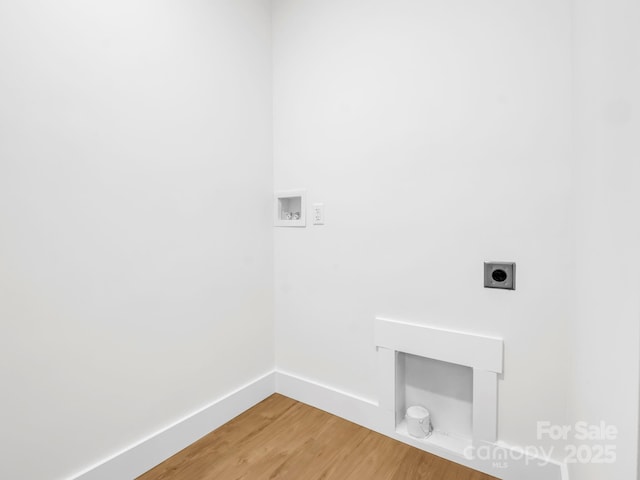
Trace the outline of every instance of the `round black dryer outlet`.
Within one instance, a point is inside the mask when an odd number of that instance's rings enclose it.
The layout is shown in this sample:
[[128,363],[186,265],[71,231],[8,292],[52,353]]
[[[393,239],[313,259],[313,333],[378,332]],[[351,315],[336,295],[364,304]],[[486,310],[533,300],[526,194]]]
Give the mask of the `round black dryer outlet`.
[[507,273],[502,269],[497,269],[493,271],[491,275],[493,280],[497,282],[504,282],[508,277]]

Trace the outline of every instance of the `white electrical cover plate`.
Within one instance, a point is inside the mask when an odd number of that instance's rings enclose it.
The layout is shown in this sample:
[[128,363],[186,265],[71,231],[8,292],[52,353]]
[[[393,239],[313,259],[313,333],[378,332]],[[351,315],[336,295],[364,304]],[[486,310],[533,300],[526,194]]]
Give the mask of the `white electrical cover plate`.
[[312,220],[314,225],[324,225],[324,204],[322,203],[314,203],[312,207]]

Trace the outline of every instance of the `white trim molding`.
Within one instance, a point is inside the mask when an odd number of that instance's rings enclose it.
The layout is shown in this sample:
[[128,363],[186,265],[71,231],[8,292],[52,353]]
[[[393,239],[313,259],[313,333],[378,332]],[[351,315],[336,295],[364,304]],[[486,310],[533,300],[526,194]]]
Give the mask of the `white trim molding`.
[[470,367],[476,369],[498,373],[503,373],[503,340],[498,338],[425,326],[424,325],[380,318],[376,318],[374,325],[374,337],[376,346]]
[[271,395],[275,392],[275,373],[272,371],[252,381],[201,409],[174,423],[103,461],[71,477],[74,480],[129,480],[139,476],[173,455]]
[[[462,455],[434,444],[426,444],[422,441],[397,432],[395,418],[381,405],[385,403],[383,396],[378,401],[353,394],[291,372],[275,370],[260,377],[164,429],[71,477],[74,480],[129,480],[137,477],[274,393],[278,393],[327,412],[397,440],[446,459],[505,480],[568,480],[565,466],[557,462],[533,457],[523,450],[501,443],[474,443],[473,449],[483,448],[482,455],[477,455],[478,451],[468,452]],[[495,462],[496,458],[507,460],[502,462]],[[385,349],[390,355],[396,353]]]
[[[378,354],[378,371],[379,391],[382,409],[388,413],[387,426],[393,424],[395,429],[401,425],[404,414],[404,402],[399,394],[404,388],[403,374],[399,370],[398,354],[407,353],[418,356],[473,368],[473,403],[472,422],[473,442],[497,442],[497,375],[503,371],[503,339],[431,327],[423,325],[379,318],[376,318],[374,324],[374,339]],[[466,441],[458,441],[448,436],[435,435],[428,442],[436,442],[445,448],[450,448],[460,452],[468,446]]]
[[563,475],[564,465],[551,459],[543,459],[532,456],[525,450],[505,444],[490,443],[474,444],[463,456],[448,449],[400,434],[396,430],[394,421],[390,423],[388,413],[376,402],[292,373],[276,370],[276,392],[306,404],[310,405],[379,433],[451,461],[505,480],[569,480],[567,476]]

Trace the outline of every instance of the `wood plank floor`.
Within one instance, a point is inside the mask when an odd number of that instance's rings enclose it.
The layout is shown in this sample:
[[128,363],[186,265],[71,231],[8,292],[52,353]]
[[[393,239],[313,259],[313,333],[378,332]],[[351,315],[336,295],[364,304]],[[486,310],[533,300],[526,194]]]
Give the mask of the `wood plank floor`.
[[137,480],[399,480],[490,480],[494,478],[432,455],[349,422],[345,420],[275,393],[260,403],[141,476]]

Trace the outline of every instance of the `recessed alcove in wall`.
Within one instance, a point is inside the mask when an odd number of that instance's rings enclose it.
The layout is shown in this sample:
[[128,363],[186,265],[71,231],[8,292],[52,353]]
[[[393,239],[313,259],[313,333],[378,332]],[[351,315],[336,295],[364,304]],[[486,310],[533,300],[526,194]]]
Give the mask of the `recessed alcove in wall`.
[[276,192],[274,199],[274,226],[301,227],[306,226],[306,211],[305,190],[293,190],[287,191]]
[[[374,332],[378,356],[379,382],[379,406],[384,412],[384,422],[401,436],[409,437],[404,416],[408,406],[418,404],[430,410],[435,431],[429,438],[419,440],[426,451],[436,446],[461,455],[465,448],[475,442],[495,442],[497,438],[497,377],[503,368],[503,343],[501,339],[474,334],[434,328],[422,325],[376,318]],[[411,438],[414,443],[418,440]]]
[[401,352],[397,358],[396,370],[400,380],[396,391],[397,428],[402,425],[404,414],[409,406],[420,405],[428,409],[431,415],[431,421],[435,435],[448,435],[470,443],[472,435],[473,371],[470,367]]

